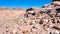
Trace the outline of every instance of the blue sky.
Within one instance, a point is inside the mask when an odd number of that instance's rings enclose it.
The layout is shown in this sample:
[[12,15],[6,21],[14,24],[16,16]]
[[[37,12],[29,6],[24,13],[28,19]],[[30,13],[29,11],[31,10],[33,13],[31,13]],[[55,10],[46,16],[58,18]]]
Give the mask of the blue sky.
[[52,0],[0,0],[0,6],[5,7],[12,7],[10,8],[17,7],[23,8],[36,7],[40,7],[46,4],[51,3],[52,3]]

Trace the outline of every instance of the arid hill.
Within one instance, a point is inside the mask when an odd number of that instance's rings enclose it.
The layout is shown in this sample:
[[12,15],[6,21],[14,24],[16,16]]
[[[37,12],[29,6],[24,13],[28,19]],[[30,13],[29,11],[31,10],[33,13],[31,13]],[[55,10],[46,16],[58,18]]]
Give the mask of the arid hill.
[[0,34],[60,34],[60,1],[54,1],[54,2],[50,4],[46,4],[46,5],[40,8],[30,8],[26,9],[18,8],[11,8],[13,9],[6,7],[8,8],[0,7]]

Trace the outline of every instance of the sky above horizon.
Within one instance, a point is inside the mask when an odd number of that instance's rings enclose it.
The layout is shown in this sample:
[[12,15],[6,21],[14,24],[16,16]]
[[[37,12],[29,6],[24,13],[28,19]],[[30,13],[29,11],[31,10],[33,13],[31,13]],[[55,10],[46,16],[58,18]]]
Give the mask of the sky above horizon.
[[52,3],[52,0],[0,0],[0,6],[5,7],[12,7],[10,8],[16,7],[25,8],[36,7],[40,7],[46,4],[51,3]]

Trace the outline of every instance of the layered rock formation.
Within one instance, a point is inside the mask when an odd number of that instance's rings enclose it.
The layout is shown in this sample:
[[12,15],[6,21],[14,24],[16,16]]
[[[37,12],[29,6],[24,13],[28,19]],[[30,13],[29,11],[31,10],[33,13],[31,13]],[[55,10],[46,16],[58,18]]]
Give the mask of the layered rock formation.
[[46,5],[41,8],[31,8],[27,9],[15,8],[12,9],[8,8],[0,8],[0,34],[60,34],[60,1],[56,1],[51,4],[48,4]]

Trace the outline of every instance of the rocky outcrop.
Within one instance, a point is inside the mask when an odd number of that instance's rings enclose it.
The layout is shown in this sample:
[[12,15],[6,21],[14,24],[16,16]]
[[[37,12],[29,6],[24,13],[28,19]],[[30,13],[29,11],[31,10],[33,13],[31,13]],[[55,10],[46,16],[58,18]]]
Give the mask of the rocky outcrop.
[[60,34],[60,1],[56,1],[51,4],[47,4],[41,8],[30,8],[26,9],[16,8],[11,9],[9,8],[0,8],[0,34]]

